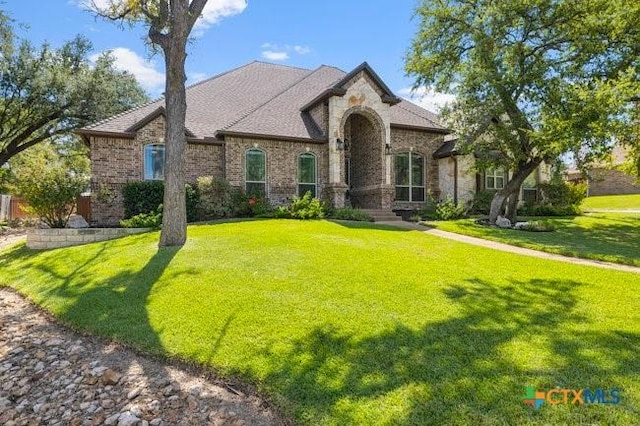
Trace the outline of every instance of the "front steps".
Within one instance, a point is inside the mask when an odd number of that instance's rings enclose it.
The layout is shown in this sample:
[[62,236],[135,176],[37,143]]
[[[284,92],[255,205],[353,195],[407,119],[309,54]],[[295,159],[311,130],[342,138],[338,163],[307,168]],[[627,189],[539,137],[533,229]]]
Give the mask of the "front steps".
[[402,221],[402,217],[395,214],[396,213],[389,209],[362,209],[362,211],[373,218],[374,222],[385,222]]

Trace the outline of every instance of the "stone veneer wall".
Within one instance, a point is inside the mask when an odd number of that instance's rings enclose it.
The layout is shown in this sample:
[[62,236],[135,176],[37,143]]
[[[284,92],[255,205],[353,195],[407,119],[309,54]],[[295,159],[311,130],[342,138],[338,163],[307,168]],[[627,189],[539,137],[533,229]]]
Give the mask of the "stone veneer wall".
[[[444,135],[439,133],[432,133],[425,131],[392,127],[391,132],[391,153],[406,152],[412,151],[423,155],[425,159],[426,189],[432,193],[438,199],[440,196],[440,181],[438,161],[433,158],[433,154],[442,144],[444,140]],[[394,201],[394,209],[416,209],[421,207],[423,203],[415,203]],[[395,184],[394,167],[392,158],[391,170],[392,176],[392,184]]]
[[[366,72],[360,72],[347,82],[344,87],[347,91],[345,95],[330,97],[328,104],[328,135],[331,146],[330,178],[329,183],[334,184],[342,184],[344,180],[344,155],[336,147],[336,139],[346,139],[345,132],[351,115],[355,113],[365,115],[369,118],[376,118],[380,121],[379,126],[384,127],[379,129],[380,133],[381,146],[385,145],[390,139],[390,106],[382,101],[380,96],[382,91],[369,77]],[[386,172],[383,184],[391,185],[390,175]],[[335,201],[340,202],[336,197]]]
[[322,197],[328,178],[328,148],[326,144],[311,143],[292,141],[267,140],[248,138],[227,137],[225,146],[226,178],[232,187],[244,188],[245,182],[245,154],[248,149],[253,148],[261,149],[266,152],[267,178],[267,195],[271,203],[275,205],[285,204],[292,198],[297,195],[298,163],[298,157],[301,153],[310,152],[316,155],[317,178],[318,186],[317,194]]
[[27,247],[31,249],[51,249],[91,243],[101,241],[109,240],[125,236],[150,231],[146,228],[90,228],[88,229],[34,229],[29,231],[27,237]]
[[[458,183],[457,194],[458,202],[469,202],[473,199],[476,189],[476,172],[473,168],[475,161],[474,155],[460,155],[456,157],[458,162]],[[438,160],[439,177],[440,191],[440,199],[444,199],[448,196],[454,199],[454,181],[455,177],[454,173],[455,169],[454,161],[454,157],[447,157]]]
[[634,177],[628,175],[619,170],[613,169],[595,169],[591,171],[592,179],[589,180],[589,188],[588,192],[589,196],[606,195],[635,194],[640,194],[640,185],[636,183]]
[[[91,137],[91,163],[92,173],[91,224],[105,226],[117,225],[124,215],[123,202],[121,191],[122,187],[128,182],[143,180],[143,149],[145,145],[161,141],[164,137],[164,117],[160,116],[138,131],[134,139],[103,137]],[[197,143],[187,143],[185,162],[185,171],[187,182],[194,183],[199,176],[209,175],[219,178],[224,178],[224,145]],[[106,188],[113,198],[109,200],[104,198],[98,199],[97,194]]]

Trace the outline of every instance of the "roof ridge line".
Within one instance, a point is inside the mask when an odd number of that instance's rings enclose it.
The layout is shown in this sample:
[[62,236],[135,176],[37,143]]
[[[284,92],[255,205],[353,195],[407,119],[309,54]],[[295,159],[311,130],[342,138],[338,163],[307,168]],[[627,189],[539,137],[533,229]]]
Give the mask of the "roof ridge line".
[[279,97],[306,79],[310,76],[317,72],[320,67],[313,70],[307,70],[310,72],[290,85],[285,88],[266,101],[255,107],[256,108],[251,109],[237,119],[228,124],[219,130],[227,130],[234,126],[261,108]]
[[[405,111],[418,117],[426,120],[435,125],[440,127],[445,128],[441,123],[436,122],[430,118],[417,113],[406,108],[402,106],[401,102],[397,104],[397,106]],[[424,109],[418,105],[406,99],[402,98],[400,99],[402,99],[408,102],[409,102],[419,108]]]
[[255,60],[253,61],[229,70],[219,73],[198,82],[197,82],[185,87],[185,90],[187,90],[205,83],[207,83],[215,79],[249,66],[260,61]]
[[159,101],[165,97],[159,97],[139,105],[116,114],[90,124],[81,128],[82,129],[90,129],[126,115],[132,113]]
[[[139,110],[152,104],[160,101],[166,98],[166,96],[161,96],[147,102],[116,114],[98,121],[87,126],[84,126],[83,129],[90,129],[106,123]],[[185,87],[185,91],[213,80],[240,69],[247,67],[252,64],[260,61],[255,60],[232,69],[217,74]]]
[[318,68],[313,69],[296,66],[280,64],[272,62],[257,60],[255,60],[250,63],[258,63],[276,66],[286,68],[298,69],[308,71],[313,71]]
[[348,74],[347,72],[340,68],[336,66],[324,64],[322,64],[322,65],[317,68],[319,68],[323,67],[332,68],[339,71],[344,73],[345,75]]

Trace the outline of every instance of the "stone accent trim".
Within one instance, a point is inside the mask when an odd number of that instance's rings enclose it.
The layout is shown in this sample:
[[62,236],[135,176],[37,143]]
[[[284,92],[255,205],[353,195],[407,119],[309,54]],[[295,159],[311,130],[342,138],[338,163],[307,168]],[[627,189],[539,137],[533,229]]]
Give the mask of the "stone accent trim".
[[149,228],[87,228],[85,229],[34,229],[29,231],[27,235],[27,247],[31,249],[51,249],[78,245],[114,239],[129,235],[141,233],[149,231]]

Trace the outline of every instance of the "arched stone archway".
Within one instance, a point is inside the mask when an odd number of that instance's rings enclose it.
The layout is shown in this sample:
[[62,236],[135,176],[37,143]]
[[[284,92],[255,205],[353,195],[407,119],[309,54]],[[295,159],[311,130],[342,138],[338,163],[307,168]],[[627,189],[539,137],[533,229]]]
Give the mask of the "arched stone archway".
[[366,107],[356,106],[346,111],[342,119],[341,132],[345,142],[345,169],[344,178],[349,187],[348,192],[348,200],[353,207],[369,209],[379,209],[387,206],[389,201],[385,199],[385,174],[386,170],[385,151],[385,130],[382,120],[376,112]]

